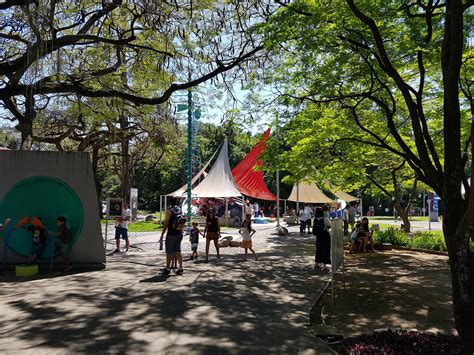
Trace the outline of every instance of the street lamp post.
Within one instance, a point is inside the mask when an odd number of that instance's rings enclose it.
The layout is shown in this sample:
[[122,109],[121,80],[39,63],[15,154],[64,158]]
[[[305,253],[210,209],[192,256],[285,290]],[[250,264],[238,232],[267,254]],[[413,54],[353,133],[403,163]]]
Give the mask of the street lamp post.
[[281,227],[280,226],[280,196],[279,177],[278,156],[279,136],[279,130],[278,111],[276,114],[276,136],[277,156],[277,161],[276,178],[276,182],[277,202],[277,228]]
[[192,130],[193,116],[193,108],[192,93],[190,89],[188,92],[188,138],[187,161],[187,210],[188,228],[191,229],[191,218],[192,214],[191,210],[192,204],[192,138],[193,134]]

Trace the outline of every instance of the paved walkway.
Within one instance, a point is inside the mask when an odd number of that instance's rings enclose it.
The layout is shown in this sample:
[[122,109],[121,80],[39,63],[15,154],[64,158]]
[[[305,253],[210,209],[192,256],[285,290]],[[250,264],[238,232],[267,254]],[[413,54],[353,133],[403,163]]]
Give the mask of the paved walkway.
[[[159,277],[164,253],[156,250],[156,235],[145,235],[142,242],[130,252],[108,257],[107,269],[100,271],[64,275],[58,274],[45,274],[27,282],[6,276],[1,277],[0,299],[2,310],[0,314],[0,348],[5,352],[40,353],[107,352],[212,354],[257,353],[326,353],[326,347],[307,331],[309,307],[328,277],[327,273],[310,271],[313,265],[314,239],[310,236],[301,237],[296,233],[286,237],[269,235],[273,228],[260,225],[255,240],[260,261],[244,261],[238,248],[224,248],[222,260],[196,264],[186,261],[184,276]],[[183,243],[184,250],[190,246]]]
[[325,312],[331,316],[326,319],[326,324],[335,327],[346,336],[352,336],[364,333],[371,333],[376,330],[392,328],[415,329],[420,331],[450,334],[455,334],[452,304],[450,271],[446,256],[425,253],[396,250],[375,253],[346,254],[345,290],[342,286],[342,276],[338,275],[337,282],[334,312],[331,312],[331,299],[328,291],[313,312],[313,325],[321,324],[321,316],[322,304],[326,304]]

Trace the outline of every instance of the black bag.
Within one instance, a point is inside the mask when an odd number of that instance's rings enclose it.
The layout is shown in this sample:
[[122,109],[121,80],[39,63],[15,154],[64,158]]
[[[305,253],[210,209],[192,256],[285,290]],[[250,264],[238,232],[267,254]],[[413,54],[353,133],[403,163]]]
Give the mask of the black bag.
[[186,224],[186,219],[183,215],[180,207],[175,207],[171,209],[171,214],[170,223],[172,227],[172,229],[176,230],[181,229],[180,227],[185,224]]

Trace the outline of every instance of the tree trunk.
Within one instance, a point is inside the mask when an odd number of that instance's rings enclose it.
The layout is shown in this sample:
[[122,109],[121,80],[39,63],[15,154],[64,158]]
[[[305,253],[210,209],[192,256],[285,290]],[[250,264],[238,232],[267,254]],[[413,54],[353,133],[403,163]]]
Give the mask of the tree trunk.
[[464,348],[466,354],[474,354],[474,253],[469,246],[469,240],[472,234],[472,227],[474,223],[473,213],[472,212],[464,216],[454,235],[447,235],[448,231],[444,230],[446,241],[449,242],[448,250],[450,262],[452,285],[452,292],[455,322],[456,328],[461,338]]
[[[474,354],[474,257],[469,245],[469,241],[474,231],[474,194],[470,193],[467,207],[460,192],[464,166],[461,162],[461,118],[458,86],[462,61],[462,53],[464,40],[463,25],[463,4],[461,0],[446,1],[445,24],[445,30],[442,46],[441,59],[443,75],[444,97],[443,105],[444,125],[444,145],[445,153],[443,198],[445,202],[446,209],[443,221],[443,229],[450,259],[454,314],[456,328],[460,336],[466,354]],[[471,151],[474,151],[473,143],[471,135]],[[460,211],[465,211],[463,215]]]
[[410,223],[408,214],[406,210],[401,204],[401,203],[400,199],[395,199],[394,203],[394,207],[397,212],[399,215],[403,223],[403,230],[408,233],[411,231],[411,225]]
[[21,138],[20,150],[30,150],[32,149],[33,137],[33,131],[32,122],[31,120],[23,119],[16,127],[16,128],[19,132],[20,130]]
[[101,218],[103,218],[102,203],[102,192],[103,186],[97,174],[99,157],[99,147],[94,146],[92,152],[92,167],[94,178],[96,188],[97,200],[99,208],[100,219]]
[[33,141],[33,123],[36,116],[34,96],[29,92],[25,97],[25,113],[23,117],[19,119],[19,123],[15,128],[20,131],[21,135],[21,141],[20,150],[31,150]]

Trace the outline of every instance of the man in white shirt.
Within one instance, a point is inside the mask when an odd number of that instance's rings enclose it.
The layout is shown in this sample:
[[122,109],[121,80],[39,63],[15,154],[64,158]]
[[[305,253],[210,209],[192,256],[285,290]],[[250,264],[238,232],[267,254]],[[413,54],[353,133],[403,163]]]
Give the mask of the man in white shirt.
[[116,219],[116,223],[115,228],[116,228],[115,233],[116,248],[113,253],[118,253],[120,250],[120,238],[125,239],[126,249],[126,253],[129,248],[128,227],[128,223],[131,219],[132,214],[127,201],[123,203],[122,215]]
[[303,204],[299,212],[300,228],[300,233],[304,235],[307,226],[309,222],[309,228],[308,226],[309,230],[311,226],[312,210],[310,206],[306,206],[306,208]]
[[254,211],[251,204],[250,205],[250,201],[247,201],[247,203],[245,207],[245,211],[246,219],[250,221],[253,215]]
[[259,205],[257,201],[255,201],[253,207],[254,217],[256,218],[260,217],[260,210]]
[[343,230],[344,236],[348,236],[349,234],[348,230],[349,224],[349,220],[348,222],[349,217],[349,213],[348,208],[350,206],[346,206],[346,209],[345,207],[342,214],[343,226]]

